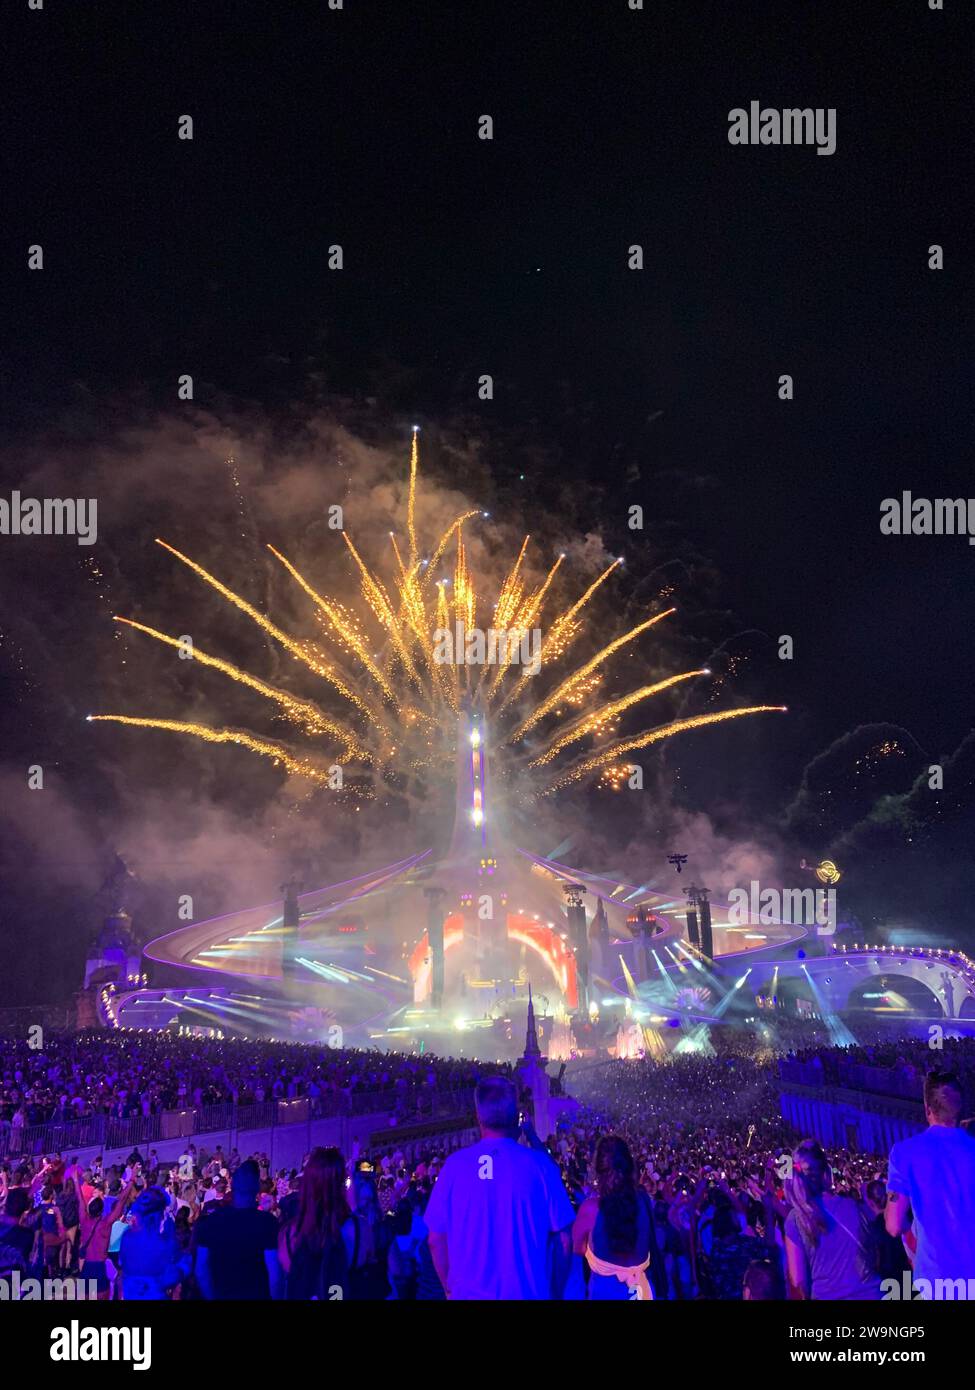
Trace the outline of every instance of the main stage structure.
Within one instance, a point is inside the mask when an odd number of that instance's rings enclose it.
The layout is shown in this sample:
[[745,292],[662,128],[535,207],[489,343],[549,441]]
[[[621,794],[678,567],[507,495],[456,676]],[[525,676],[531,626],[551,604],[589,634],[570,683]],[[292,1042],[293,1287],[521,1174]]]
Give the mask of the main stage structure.
[[[616,789],[633,753],[686,732],[784,708],[766,705],[708,709],[621,734],[620,716],[710,672],[689,669],[599,693],[609,663],[673,614],[673,608],[644,613],[635,625],[615,635],[582,615],[623,561],[614,558],[568,602],[558,576],[565,554],[549,557],[544,578],[527,558],[527,535],[497,587],[482,589],[470,567],[465,524],[486,513],[469,507],[427,546],[418,525],[419,427],[413,427],[402,546],[390,530],[395,570],[384,579],[342,530],[360,592],[357,604],[322,593],[273,545],[269,551],[315,612],[314,637],[291,631],[161,537],[157,543],[291,657],[315,698],[276,685],[196,646],[194,659],[270,702],[286,737],[272,740],[240,729],[141,714],[96,713],[89,720],[242,747],[315,786],[333,789],[331,757],[372,777],[376,788],[413,779],[420,795],[429,795],[449,759],[455,759],[454,817],[439,845],[310,893],[294,880],[282,886],[283,901],[168,931],[145,948],[154,986],[112,1001],[113,1012],[143,1024],[333,1038],[466,1050],[452,1031],[487,1030],[494,1053],[518,1048],[510,1014],[534,990],[541,1027],[562,1032],[544,1039],[550,1055],[591,1042],[601,1009],[623,1007],[629,1024],[650,1027],[663,1007],[681,1017],[713,994],[700,979],[673,981],[670,973],[752,945],[698,893],[690,907],[656,880],[635,884],[558,861],[514,842],[507,796],[548,796],[591,776]],[[117,614],[127,630],[177,649],[181,639]],[[352,804],[360,776],[354,771],[342,805]],[[569,652],[584,637],[585,656]],[[685,856],[670,858],[679,873]]]
[[444,853],[428,848],[347,881],[304,893],[294,880],[282,886],[283,901],[178,928],[150,942],[143,953],[153,972],[153,985],[113,998],[113,1021],[129,1026],[173,1027],[300,1038],[340,1037],[346,1043],[505,1055],[516,1045],[530,990],[534,990],[550,1056],[561,1057],[595,1042],[597,1021],[611,1009],[619,1010],[620,1048],[644,1047],[653,1030],[707,1015],[723,993],[703,978],[707,961],[733,958],[803,935],[802,929],[763,927],[760,934],[729,923],[719,908],[713,921],[706,893],[694,889],[675,897],[654,887],[571,866],[511,843],[503,795],[492,781],[491,724],[472,701],[459,712],[452,830]]

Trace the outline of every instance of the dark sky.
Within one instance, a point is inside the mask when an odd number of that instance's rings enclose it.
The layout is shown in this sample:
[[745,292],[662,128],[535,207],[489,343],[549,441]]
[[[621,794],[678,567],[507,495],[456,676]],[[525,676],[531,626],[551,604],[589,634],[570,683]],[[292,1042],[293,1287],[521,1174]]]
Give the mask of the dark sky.
[[[925,0],[802,3],[798,0],[650,0],[636,13],[623,0],[427,3],[310,0],[68,5],[50,0],[40,13],[12,5],[4,18],[8,62],[2,136],[3,225],[0,246],[0,432],[8,460],[46,431],[108,432],[120,413],[173,409],[178,374],[192,372],[199,406],[248,401],[274,413],[314,396],[372,397],[389,420],[469,420],[471,429],[517,441],[512,470],[534,455],[533,501],[599,488],[594,526],[639,565],[639,540],[625,530],[628,506],[643,505],[653,534],[714,564],[720,601],[741,627],[794,636],[796,659],[765,697],[789,701],[793,721],[782,788],[830,740],[865,721],[903,723],[932,757],[950,752],[973,724],[971,612],[975,551],[960,538],[880,536],[879,504],[888,495],[968,496],[971,486],[970,8],[957,0],[932,13]],[[769,107],[835,107],[837,151],[729,145],[728,112],[754,99]],[[27,246],[44,244],[44,272],[26,270]],[[477,400],[479,374],[494,375],[495,401]],[[644,246],[645,270],[627,270],[627,247]],[[345,270],[328,271],[329,244],[344,246]],[[519,502],[515,472],[498,483],[510,506]],[[944,245],[945,270],[927,269],[930,244]],[[795,400],[777,399],[780,374],[795,377]],[[175,138],[182,114],[194,119],[193,142]],[[476,138],[481,114],[494,117],[494,140]]]

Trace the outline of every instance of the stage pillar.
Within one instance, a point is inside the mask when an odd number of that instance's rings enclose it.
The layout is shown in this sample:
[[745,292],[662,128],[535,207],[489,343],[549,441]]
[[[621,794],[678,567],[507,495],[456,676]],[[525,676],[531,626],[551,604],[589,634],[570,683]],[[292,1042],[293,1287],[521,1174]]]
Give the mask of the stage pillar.
[[701,951],[708,959],[713,960],[714,951],[710,904],[709,899],[709,890],[701,887],[697,892],[698,903],[700,915]]
[[591,967],[604,975],[608,969],[609,951],[609,925],[602,897],[597,897],[597,907],[590,928],[590,953]]
[[304,885],[293,875],[287,882],[281,885],[281,890],[284,895],[282,914],[282,979],[286,978],[297,973],[296,957],[298,948],[298,933],[300,917],[299,895]]
[[590,982],[589,940],[584,901],[586,887],[578,883],[564,883],[563,888],[566,914],[569,927],[569,937],[575,954],[579,1001],[578,1011],[587,1021],[589,1016]]
[[444,916],[442,901],[445,895],[445,889],[435,885],[424,887],[424,895],[427,900],[427,935],[431,958],[431,1007],[438,1011],[442,1008],[445,983]]
[[641,984],[650,978],[650,942],[653,931],[653,924],[644,905],[640,905],[627,915],[626,924],[631,933],[633,941],[633,976],[636,983]]
[[686,896],[688,900],[688,905],[686,914],[687,934],[689,944],[694,947],[700,947],[699,927],[697,909],[697,888],[692,885],[684,890]]

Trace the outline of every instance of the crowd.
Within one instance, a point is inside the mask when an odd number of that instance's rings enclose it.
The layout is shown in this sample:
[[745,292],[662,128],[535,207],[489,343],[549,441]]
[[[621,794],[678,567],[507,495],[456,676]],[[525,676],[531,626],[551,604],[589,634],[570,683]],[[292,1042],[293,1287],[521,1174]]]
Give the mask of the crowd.
[[937,1044],[939,1065],[952,1069],[970,1093],[975,1093],[975,1048],[969,1038],[954,1038],[949,1035],[923,1039],[903,1038],[840,1047],[825,1045],[797,1047],[779,1061],[779,1070],[783,1078],[814,1087],[837,1086],[915,1100],[920,1095],[924,1077],[932,1064],[932,1040]]
[[[311,1048],[285,1072],[277,1044],[248,1061],[218,1041],[149,1039],[138,1061],[105,1038],[60,1044],[51,1064],[98,1097],[87,1076],[74,1070],[74,1046],[123,1073],[143,1064],[163,1088],[170,1072],[196,1077],[211,1064],[221,1086],[255,1068],[264,1086],[308,1080],[333,1060],[337,1076],[370,1074],[370,1082],[425,1075],[428,1087],[469,1073],[481,1138],[451,1153],[437,1138],[424,1150],[339,1153],[335,1148],[314,1148],[297,1168],[274,1171],[266,1157],[186,1146],[174,1161],[136,1150],[117,1166],[60,1156],[10,1158],[0,1174],[0,1273],[81,1274],[106,1298],[401,1300],[470,1299],[876,1299],[911,1269],[915,1279],[967,1281],[975,1294],[975,1141],[960,1123],[967,1113],[959,1071],[968,1076],[972,1045],[958,1047],[919,1083],[928,1128],[893,1147],[888,1159],[833,1149],[790,1131],[778,1113],[776,1064],[740,1046],[719,1055],[608,1063],[578,1070],[567,1087],[582,1103],[543,1145],[534,1133],[516,1084],[501,1068],[475,1078],[472,1064],[356,1053],[331,1059]],[[921,1059],[904,1043],[844,1060],[896,1069]],[[844,1055],[823,1048],[795,1060],[839,1066]],[[17,1058],[8,1085],[19,1090]]]
[[100,1157],[85,1166],[61,1155],[11,1160],[0,1166],[0,1277],[60,1279],[76,1275],[97,1286],[97,1297],[136,1300],[169,1297],[186,1299],[445,1298],[430,1260],[422,1215],[445,1155],[433,1151],[409,1166],[402,1151],[388,1150],[372,1163],[366,1158],[346,1162],[337,1149],[315,1148],[299,1168],[273,1170],[265,1153],[242,1158],[235,1148],[226,1154],[218,1144],[212,1153],[190,1141],[175,1160],[160,1162],[155,1150],[131,1152],[124,1163],[106,1166]]
[[26,1036],[0,1038],[0,1142],[11,1130],[99,1115],[122,1119],[154,1115],[163,1111],[222,1104],[244,1105],[306,1097],[350,1100],[364,1091],[376,1095],[391,1108],[408,1107],[430,1089],[472,1088],[483,1069],[482,1064],[463,1060],[255,1040],[217,1040],[161,1033],[93,1032],[47,1037],[42,1048],[32,1047]]

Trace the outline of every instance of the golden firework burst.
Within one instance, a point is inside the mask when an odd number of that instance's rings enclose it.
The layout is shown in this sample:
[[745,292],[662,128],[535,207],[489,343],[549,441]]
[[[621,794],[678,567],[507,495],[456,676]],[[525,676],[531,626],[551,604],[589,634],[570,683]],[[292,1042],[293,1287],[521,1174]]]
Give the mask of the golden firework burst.
[[[330,786],[335,760],[385,774],[427,774],[453,765],[444,760],[456,738],[457,716],[463,706],[476,705],[492,726],[495,754],[524,769],[530,794],[548,794],[594,775],[607,786],[620,786],[629,766],[623,756],[688,731],[781,708],[770,704],[723,710],[660,723],[626,738],[617,737],[622,714],[683,682],[711,675],[706,669],[678,672],[608,699],[600,696],[604,673],[616,657],[674,613],[673,607],[649,615],[628,630],[603,641],[594,655],[574,666],[569,654],[587,628],[593,598],[621,563],[614,559],[578,596],[545,618],[564,556],[557,556],[541,582],[533,586],[527,572],[530,537],[526,536],[492,601],[480,591],[469,561],[464,527],[478,514],[475,509],[457,516],[430,549],[430,561],[422,561],[416,520],[420,454],[414,430],[410,461],[405,555],[392,535],[393,571],[386,579],[366,562],[350,535],[342,532],[358,580],[361,608],[322,592],[274,545],[267,550],[306,598],[317,626],[316,638],[294,636],[194,560],[161,538],[157,543],[287,652],[304,682],[313,677],[321,692],[296,694],[265,681],[232,663],[194,648],[192,658],[265,699],[289,729],[288,741],[266,739],[245,730],[135,714],[97,714],[90,720],[179,733],[211,743],[233,743],[268,758],[294,776]],[[491,631],[507,634],[490,661],[445,660],[440,656],[444,633],[471,634],[489,612]],[[115,621],[169,647],[182,648],[186,640],[119,616]],[[527,637],[537,637],[538,667],[545,675],[537,684],[524,657]],[[452,547],[454,556],[452,582],[433,574]],[[314,741],[310,750],[293,744],[293,735]]]

